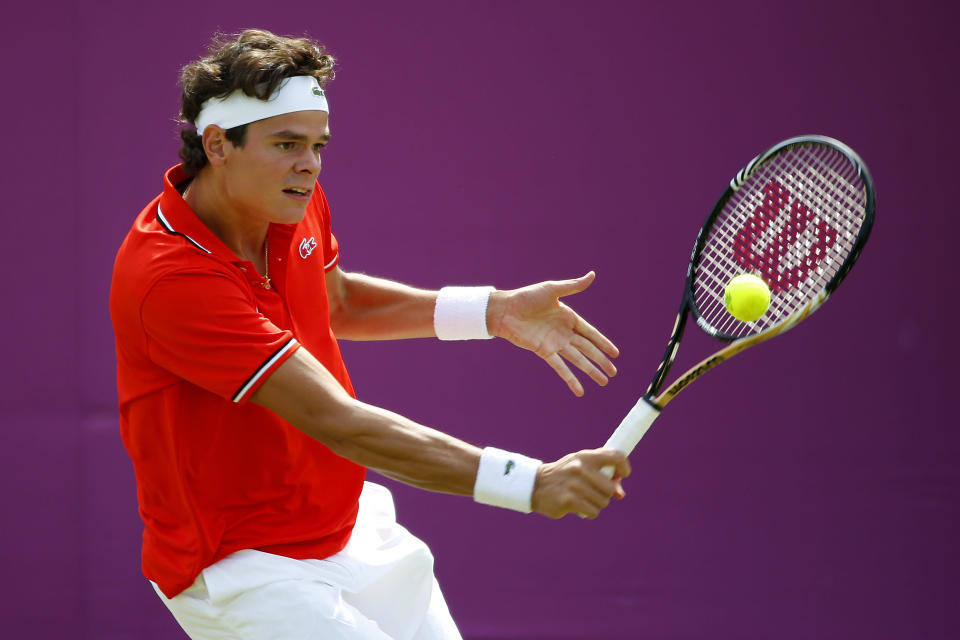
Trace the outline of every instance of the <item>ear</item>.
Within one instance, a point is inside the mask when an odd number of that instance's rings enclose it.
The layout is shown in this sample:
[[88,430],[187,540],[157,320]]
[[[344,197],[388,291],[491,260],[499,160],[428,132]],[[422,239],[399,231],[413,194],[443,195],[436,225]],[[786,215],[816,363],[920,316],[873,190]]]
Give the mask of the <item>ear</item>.
[[203,133],[202,140],[204,150],[210,164],[218,167],[223,166],[226,160],[228,141],[225,136],[225,130],[216,125],[208,125]]

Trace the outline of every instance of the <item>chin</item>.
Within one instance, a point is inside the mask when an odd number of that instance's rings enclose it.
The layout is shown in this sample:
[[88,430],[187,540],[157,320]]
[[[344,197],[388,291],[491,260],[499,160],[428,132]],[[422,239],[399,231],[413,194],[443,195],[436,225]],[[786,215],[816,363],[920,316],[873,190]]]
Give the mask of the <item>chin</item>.
[[306,204],[302,207],[292,208],[288,207],[274,216],[272,222],[280,224],[296,224],[300,222],[304,219],[306,212]]

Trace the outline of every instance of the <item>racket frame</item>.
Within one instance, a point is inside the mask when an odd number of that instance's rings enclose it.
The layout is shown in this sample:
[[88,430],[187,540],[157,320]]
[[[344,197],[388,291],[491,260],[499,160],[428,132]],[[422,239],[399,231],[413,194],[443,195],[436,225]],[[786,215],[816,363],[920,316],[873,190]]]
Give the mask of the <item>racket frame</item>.
[[[672,334],[667,344],[664,357],[642,399],[660,410],[695,379],[721,362],[746,349],[786,331],[811,314],[832,294],[850,271],[857,260],[871,232],[875,213],[875,191],[872,178],[865,164],[849,146],[835,139],[820,135],[804,135],[782,141],[757,156],[735,175],[708,215],[697,236],[688,264],[684,291]],[[724,209],[727,203],[749,178],[773,158],[793,147],[812,144],[827,146],[842,154],[856,170],[865,190],[865,209],[864,218],[851,250],[841,266],[820,292],[809,302],[782,321],[759,333],[746,336],[737,336],[726,334],[710,325],[700,313],[695,302],[694,289],[699,260],[714,222]],[[676,357],[689,313],[702,330],[712,337],[731,344],[691,367],[661,393],[664,381]]]
[[[807,317],[823,304],[847,275],[858,258],[871,232],[875,211],[875,192],[872,178],[864,163],[852,149],[838,140],[818,135],[806,135],[785,140],[773,146],[756,157],[734,177],[711,211],[697,236],[688,264],[685,287],[677,317],[662,360],[647,390],[621,422],[604,446],[629,454],[639,442],[667,404],[694,380],[727,359],[749,348],[785,332]],[[750,177],[772,158],[795,145],[823,144],[843,154],[856,170],[865,190],[865,208],[864,217],[853,246],[837,272],[811,300],[779,322],[758,333],[742,336],[728,335],[711,326],[699,312],[695,303],[694,290],[696,274],[699,260],[714,222],[728,202]],[[661,392],[664,381],[676,357],[689,315],[693,316],[698,326],[710,336],[730,344],[691,367]],[[615,469],[611,466],[601,470],[611,478]]]

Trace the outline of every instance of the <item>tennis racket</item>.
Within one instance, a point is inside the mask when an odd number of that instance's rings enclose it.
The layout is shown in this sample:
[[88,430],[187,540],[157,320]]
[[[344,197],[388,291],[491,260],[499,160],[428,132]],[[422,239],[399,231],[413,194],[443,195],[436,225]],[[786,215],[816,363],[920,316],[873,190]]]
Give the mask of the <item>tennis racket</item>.
[[[787,331],[819,308],[847,276],[869,237],[875,214],[875,190],[868,170],[854,151],[839,141],[824,136],[805,136],[785,140],[755,158],[733,178],[699,231],[690,259],[681,304],[664,356],[645,394],[626,416],[604,446],[629,454],[669,402],[701,375],[737,354]],[[761,277],[772,292],[770,304],[763,316],[752,322],[737,321],[727,310],[724,303],[725,286],[733,277],[747,272]],[[665,389],[661,390],[676,355],[690,314],[706,334],[728,344],[689,369]],[[612,476],[612,466],[603,470]]]

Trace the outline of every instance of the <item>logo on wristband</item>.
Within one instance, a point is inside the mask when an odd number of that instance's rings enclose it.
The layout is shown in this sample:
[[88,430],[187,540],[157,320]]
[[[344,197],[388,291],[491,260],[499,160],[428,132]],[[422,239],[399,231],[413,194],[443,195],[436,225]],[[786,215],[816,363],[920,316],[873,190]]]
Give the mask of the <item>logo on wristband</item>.
[[504,476],[509,475],[512,468],[516,466],[515,462],[513,460],[509,460],[505,465]]

